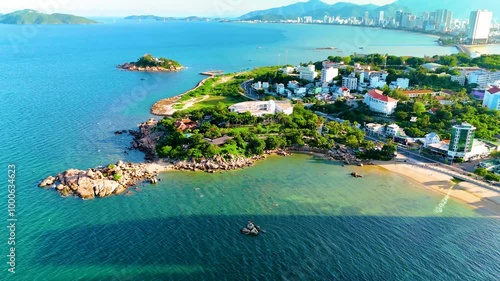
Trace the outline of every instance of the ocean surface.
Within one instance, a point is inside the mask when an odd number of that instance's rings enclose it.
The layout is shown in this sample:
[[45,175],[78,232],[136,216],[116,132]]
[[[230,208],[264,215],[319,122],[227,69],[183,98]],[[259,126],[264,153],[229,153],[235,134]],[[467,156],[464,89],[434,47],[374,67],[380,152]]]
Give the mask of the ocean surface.
[[[70,168],[85,169],[122,160],[143,161],[142,153],[127,150],[132,137],[113,135],[115,130],[132,129],[150,117],[149,108],[157,100],[182,93],[202,79],[198,72],[215,69],[231,72],[258,66],[313,61],[336,55],[336,51],[315,51],[319,47],[338,47],[345,56],[352,52],[379,52],[400,55],[428,55],[453,53],[455,49],[436,46],[434,37],[395,31],[332,26],[253,24],[124,22],[85,26],[0,26],[0,207],[3,223],[0,234],[1,280],[385,280],[496,280],[500,274],[500,224],[498,219],[487,218],[463,203],[450,199],[442,210],[437,209],[444,198],[405,178],[376,167],[352,168],[302,155],[287,158],[273,157],[245,170],[215,174],[173,172],[161,174],[162,181],[158,186],[141,185],[129,195],[89,201],[61,197],[54,191],[37,188],[41,179]],[[176,59],[189,68],[182,72],[157,74],[123,72],[116,69],[117,64],[134,60],[146,53]],[[9,164],[16,165],[16,274],[8,273],[8,169]],[[249,220],[253,220],[267,232],[259,237],[244,237],[238,232]],[[354,170],[364,175],[363,179],[353,179],[348,174]]]

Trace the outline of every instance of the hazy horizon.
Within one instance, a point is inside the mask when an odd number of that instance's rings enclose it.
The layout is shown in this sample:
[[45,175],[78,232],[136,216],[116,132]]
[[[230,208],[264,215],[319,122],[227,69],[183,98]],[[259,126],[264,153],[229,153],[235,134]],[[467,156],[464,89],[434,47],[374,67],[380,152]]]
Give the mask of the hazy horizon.
[[[123,17],[133,15],[147,15],[151,14],[159,16],[172,17],[198,16],[207,17],[233,17],[240,16],[248,12],[278,7],[306,1],[288,0],[275,0],[271,1],[261,0],[217,0],[211,1],[189,0],[182,1],[172,0],[144,0],[140,1],[134,0],[123,1],[115,0],[109,0],[104,3],[98,0],[80,1],[58,0],[50,1],[30,0],[14,3],[8,3],[0,2],[0,13],[5,14],[24,9],[30,9],[49,14],[56,13],[62,13],[71,14],[88,17]],[[326,3],[331,4],[342,2],[349,2],[362,5],[365,4],[386,5],[394,2],[397,0],[354,0],[350,1],[340,0],[320,0]]]

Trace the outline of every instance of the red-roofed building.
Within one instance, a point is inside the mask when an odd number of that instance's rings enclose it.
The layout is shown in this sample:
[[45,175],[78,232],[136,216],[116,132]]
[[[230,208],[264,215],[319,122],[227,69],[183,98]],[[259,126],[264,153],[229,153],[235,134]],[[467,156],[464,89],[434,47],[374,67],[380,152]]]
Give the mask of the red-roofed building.
[[495,86],[489,89],[485,92],[485,95],[483,101],[483,107],[485,107],[491,110],[495,109],[500,110],[500,88]]
[[370,90],[365,96],[364,103],[368,105],[371,110],[376,112],[383,113],[387,115],[393,114],[397,106],[398,100],[389,97],[384,95],[382,91],[378,90]]

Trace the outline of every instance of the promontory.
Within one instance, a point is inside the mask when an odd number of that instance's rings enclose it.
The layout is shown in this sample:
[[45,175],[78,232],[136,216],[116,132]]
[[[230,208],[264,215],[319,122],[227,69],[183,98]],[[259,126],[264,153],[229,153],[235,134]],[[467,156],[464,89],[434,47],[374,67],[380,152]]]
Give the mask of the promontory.
[[170,72],[179,71],[184,68],[180,63],[174,60],[163,58],[165,57],[154,57],[150,54],[146,54],[140,58],[135,62],[126,63],[116,66],[120,69],[129,71],[146,72]]

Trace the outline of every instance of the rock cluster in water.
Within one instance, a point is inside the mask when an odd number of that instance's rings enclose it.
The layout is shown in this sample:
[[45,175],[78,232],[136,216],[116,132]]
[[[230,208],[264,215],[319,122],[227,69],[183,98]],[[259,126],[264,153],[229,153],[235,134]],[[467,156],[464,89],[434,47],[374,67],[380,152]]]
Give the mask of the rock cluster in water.
[[249,221],[249,222],[246,227],[243,228],[239,231],[243,234],[251,236],[258,236],[261,231],[260,227],[255,225],[253,221]]
[[87,171],[72,169],[63,172],[56,176],[50,176],[42,181],[38,187],[48,187],[53,188],[59,192],[62,196],[76,196],[85,199],[92,199],[96,197],[105,197],[117,194],[123,194],[129,187],[134,186],[138,183],[146,180],[154,184],[158,182],[157,175],[164,168],[159,165],[147,164],[141,164],[125,163],[120,161],[115,165],[110,165],[106,167],[101,167],[87,170]]

